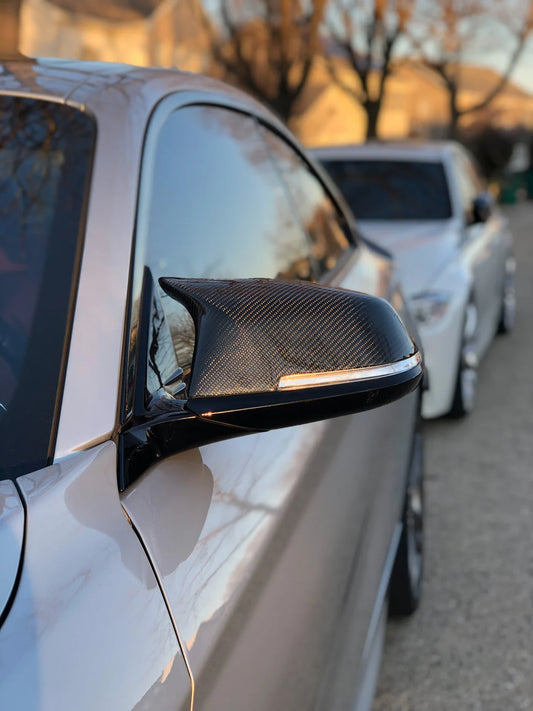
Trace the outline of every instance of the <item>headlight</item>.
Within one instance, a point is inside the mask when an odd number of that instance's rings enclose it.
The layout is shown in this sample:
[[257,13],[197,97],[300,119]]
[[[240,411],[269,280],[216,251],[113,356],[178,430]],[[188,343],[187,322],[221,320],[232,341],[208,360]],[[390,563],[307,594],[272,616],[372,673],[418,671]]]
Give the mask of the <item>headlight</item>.
[[425,292],[410,299],[410,307],[413,315],[417,322],[421,324],[428,324],[440,320],[446,312],[451,298],[451,294],[443,292]]

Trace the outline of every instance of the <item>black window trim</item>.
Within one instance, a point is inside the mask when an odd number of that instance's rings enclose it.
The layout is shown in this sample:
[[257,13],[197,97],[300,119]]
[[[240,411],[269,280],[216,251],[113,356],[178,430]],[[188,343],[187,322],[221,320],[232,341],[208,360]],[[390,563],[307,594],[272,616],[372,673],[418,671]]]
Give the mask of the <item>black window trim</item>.
[[353,247],[357,247],[361,243],[362,239],[357,229],[355,221],[341,193],[336,187],[328,173],[323,169],[321,165],[305,153],[305,149],[303,149],[297,141],[295,141],[291,134],[285,131],[281,131],[279,126],[271,123],[260,116],[255,116],[259,123],[290,145],[292,149],[296,152],[309,171],[323,186],[327,195],[334,205],[345,221],[348,231],[346,237]]

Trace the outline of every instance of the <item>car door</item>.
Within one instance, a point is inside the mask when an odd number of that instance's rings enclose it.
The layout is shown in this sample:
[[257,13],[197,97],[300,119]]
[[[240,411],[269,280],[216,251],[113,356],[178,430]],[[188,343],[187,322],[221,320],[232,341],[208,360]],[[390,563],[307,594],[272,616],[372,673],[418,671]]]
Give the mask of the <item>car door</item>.
[[471,160],[464,152],[458,151],[455,155],[455,167],[466,217],[465,233],[466,237],[463,248],[464,254],[473,275],[473,291],[478,312],[478,349],[481,354],[492,338],[500,311],[506,253],[503,234],[504,228],[500,214],[493,212],[486,222],[473,221],[473,201],[484,191],[484,185]]
[[[391,405],[362,414],[218,442],[177,454],[123,480],[122,504],[150,557],[173,618],[194,684],[194,707],[205,710],[307,709],[333,698],[353,701],[357,674],[383,571],[400,514],[405,472],[419,394],[415,393]],[[307,174],[294,184],[282,154],[295,152],[286,140],[238,105],[224,106],[221,97],[188,100],[172,95],[159,104],[148,129],[142,166],[132,285],[123,417],[125,426],[134,407],[136,362],[144,355],[137,336],[147,329],[156,334],[163,360],[148,397],[156,397],[165,376],[181,367],[175,398],[185,397],[194,346],[194,328],[185,310],[156,290],[148,308],[143,302],[143,290],[162,276],[214,278],[271,277],[322,281],[390,298],[392,265],[376,253],[349,242],[339,213],[313,170],[294,154]],[[338,674],[346,644],[341,632],[349,627],[356,642],[349,660],[352,685],[340,684]]]
[[[497,205],[492,205],[489,216],[485,224],[489,237],[491,246],[490,267],[489,272],[490,284],[488,288],[488,297],[490,309],[487,319],[485,338],[488,344],[493,335],[501,314],[502,298],[506,268],[506,263],[509,257],[512,257],[512,249],[507,222]],[[482,176],[478,167],[470,155],[466,153],[464,156],[468,172],[477,188],[480,195],[487,191],[486,181]]]

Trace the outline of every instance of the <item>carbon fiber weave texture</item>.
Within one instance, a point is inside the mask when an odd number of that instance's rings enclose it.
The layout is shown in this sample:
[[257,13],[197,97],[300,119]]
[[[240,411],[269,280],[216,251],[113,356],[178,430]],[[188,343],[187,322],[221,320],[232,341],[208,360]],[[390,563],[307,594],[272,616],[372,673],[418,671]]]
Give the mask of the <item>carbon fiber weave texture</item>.
[[280,377],[286,375],[343,370],[387,364],[409,357],[416,349],[395,311],[386,301],[355,292],[330,288],[310,283],[261,279],[231,280],[196,280],[164,278],[159,280],[166,293],[184,304],[193,316],[196,328],[196,346],[188,397],[207,397],[270,391],[276,389]]

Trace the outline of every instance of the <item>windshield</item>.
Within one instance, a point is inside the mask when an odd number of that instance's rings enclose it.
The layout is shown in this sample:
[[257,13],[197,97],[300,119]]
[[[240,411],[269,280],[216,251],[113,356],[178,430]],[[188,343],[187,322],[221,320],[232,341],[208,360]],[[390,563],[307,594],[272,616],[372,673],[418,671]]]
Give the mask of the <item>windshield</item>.
[[65,105],[33,99],[0,96],[0,478],[13,477],[49,464],[55,410],[68,320],[72,286],[95,130],[93,122],[86,114]]
[[322,162],[339,187],[355,216],[359,220],[432,220],[451,218],[451,204],[443,166],[440,162],[429,162],[370,160],[333,160]]

